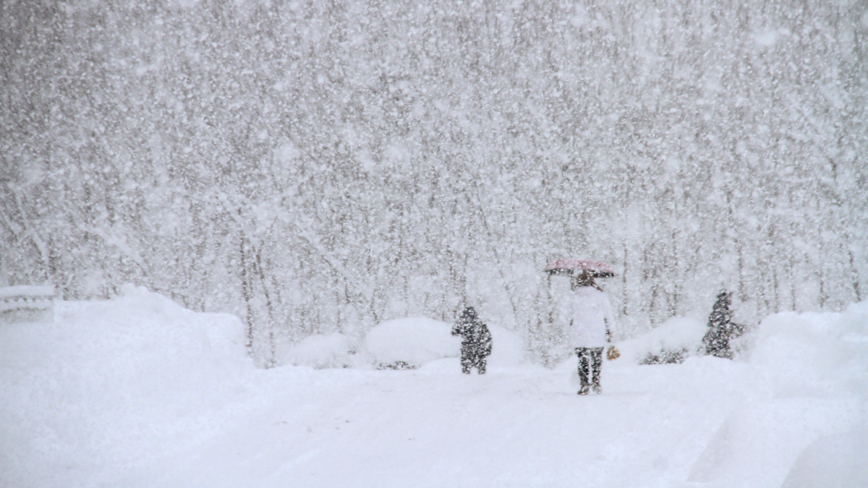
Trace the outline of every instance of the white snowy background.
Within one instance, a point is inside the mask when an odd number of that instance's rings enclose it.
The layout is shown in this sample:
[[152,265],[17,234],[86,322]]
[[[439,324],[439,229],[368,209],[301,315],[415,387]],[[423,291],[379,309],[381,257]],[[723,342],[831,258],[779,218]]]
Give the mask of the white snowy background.
[[[793,2],[788,0],[458,1],[16,0],[0,2],[0,286],[49,285],[56,291],[55,321],[0,323],[0,486],[567,486],[763,486],[864,485],[866,348],[865,300],[868,287],[868,7],[865,1]],[[622,359],[604,364],[604,395],[578,400],[558,309],[568,283],[540,272],[549,260],[570,257],[604,260],[619,274],[601,282],[613,304]],[[458,374],[456,339],[445,333],[465,305],[475,306],[495,337],[490,375],[466,378]],[[734,292],[734,320],[749,327],[733,362],[695,354],[715,297],[723,288]],[[644,357],[668,350],[688,351],[683,364],[639,366]]]

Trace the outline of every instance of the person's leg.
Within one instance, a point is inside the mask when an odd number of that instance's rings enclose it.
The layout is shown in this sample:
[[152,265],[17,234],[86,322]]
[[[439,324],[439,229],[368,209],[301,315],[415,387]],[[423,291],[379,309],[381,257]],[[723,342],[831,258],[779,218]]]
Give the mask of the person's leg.
[[594,392],[599,394],[601,391],[600,376],[601,372],[603,348],[592,348],[590,352],[592,367],[592,387]]
[[589,384],[588,377],[590,364],[589,363],[589,350],[586,348],[576,348],[576,353],[578,357],[578,372],[581,383],[581,388],[577,393],[581,395],[586,395],[589,391]]
[[484,356],[479,356],[477,362],[477,368],[478,374],[485,374],[486,372],[486,357]]
[[470,374],[473,363],[473,359],[471,353],[471,351],[467,348],[462,346],[461,351],[461,361],[462,373],[466,374]]

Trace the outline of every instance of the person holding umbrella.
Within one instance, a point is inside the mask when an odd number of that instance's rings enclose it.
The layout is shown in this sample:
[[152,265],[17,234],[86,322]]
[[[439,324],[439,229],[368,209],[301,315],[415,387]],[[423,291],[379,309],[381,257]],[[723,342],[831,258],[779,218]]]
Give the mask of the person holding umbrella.
[[[606,278],[615,276],[614,270],[605,262],[582,259],[559,259],[548,264],[543,270],[551,276],[569,276],[573,293],[567,303],[565,311],[568,323],[568,333],[569,343],[578,356],[578,373],[582,383],[578,395],[586,395],[592,390],[598,394],[602,392],[600,381],[603,349],[611,340],[610,326],[615,323],[611,305],[606,295],[596,283],[593,278]],[[606,359],[615,360],[621,355],[614,346],[609,346]]]
[[[610,325],[615,324],[611,304],[604,292],[595,282],[591,273],[585,269],[571,276],[571,288],[573,293],[567,305],[567,316],[569,320],[569,340],[578,357],[578,372],[581,382],[581,388],[578,392],[579,395],[587,395],[591,389],[598,394],[602,392],[600,381],[603,351],[604,347],[611,342]],[[610,359],[616,358],[610,353]]]

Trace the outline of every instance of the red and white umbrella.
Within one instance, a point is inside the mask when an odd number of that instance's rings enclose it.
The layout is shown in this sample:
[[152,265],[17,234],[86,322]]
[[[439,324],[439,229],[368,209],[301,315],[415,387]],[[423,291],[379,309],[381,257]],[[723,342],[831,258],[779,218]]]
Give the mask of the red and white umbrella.
[[608,264],[601,261],[597,261],[584,259],[559,259],[548,264],[543,270],[552,275],[571,275],[578,274],[582,271],[588,271],[591,276],[595,278],[603,278],[615,276],[615,272]]

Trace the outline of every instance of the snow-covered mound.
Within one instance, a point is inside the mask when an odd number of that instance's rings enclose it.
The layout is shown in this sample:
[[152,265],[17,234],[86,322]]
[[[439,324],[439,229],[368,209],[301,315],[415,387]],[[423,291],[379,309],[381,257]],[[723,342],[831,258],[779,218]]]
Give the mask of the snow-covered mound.
[[[460,337],[451,336],[451,324],[425,318],[404,318],[385,322],[374,328],[368,333],[363,347],[356,346],[348,336],[339,333],[311,335],[280,354],[279,363],[311,367],[316,369],[357,367],[394,368],[399,369],[416,368],[438,359],[457,358],[460,354]],[[514,333],[502,327],[489,325],[493,340],[492,354],[488,357],[488,364],[495,367],[520,365],[524,360],[525,353],[521,339]]]
[[460,353],[460,338],[451,335],[452,324],[422,317],[397,319],[384,322],[376,326],[369,331],[365,339],[365,345],[367,350],[373,357],[378,367],[395,368],[409,367],[414,368],[436,359],[451,357],[458,357]]
[[129,285],[123,287],[121,297],[104,302],[57,302],[55,323],[17,323],[0,326],[0,486],[50,486],[50,481],[4,479],[2,467],[22,463],[49,468],[56,453],[75,456],[64,461],[89,467],[110,452],[116,461],[132,462],[149,446],[164,444],[178,446],[180,439],[195,440],[194,432],[203,432],[200,424],[213,419],[224,406],[245,395],[243,375],[255,369],[245,352],[243,325],[235,315],[194,313],[157,294]]
[[674,317],[647,333],[618,343],[617,346],[623,357],[628,360],[647,364],[652,363],[681,362],[688,357],[696,354],[702,347],[702,339],[706,331],[706,325],[694,319],[686,317]]
[[774,386],[776,394],[782,396],[796,396],[830,394],[837,391],[859,391],[868,392],[868,302],[850,305],[843,313],[809,313],[799,314],[788,312],[772,315],[762,321],[757,331],[746,338],[752,342],[748,349],[749,361],[766,375]]
[[[756,330],[745,337],[751,344],[740,362],[708,357],[689,360],[684,366],[714,361],[745,368],[747,374],[744,382],[730,385],[736,395],[748,395],[749,401],[740,402],[731,410],[694,464],[687,481],[722,486],[738,486],[748,479],[756,486],[785,486],[789,487],[826,486],[868,486],[868,456],[865,417],[866,394],[868,383],[868,302],[850,305],[843,313],[781,313],[766,317]],[[834,471],[836,466],[848,471]]]

